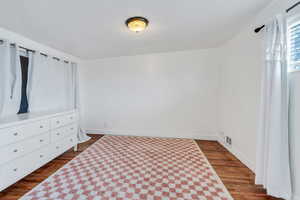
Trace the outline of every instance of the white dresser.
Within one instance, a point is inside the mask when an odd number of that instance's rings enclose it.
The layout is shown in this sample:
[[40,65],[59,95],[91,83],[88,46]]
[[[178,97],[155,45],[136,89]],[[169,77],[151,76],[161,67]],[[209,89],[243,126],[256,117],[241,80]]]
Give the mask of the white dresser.
[[60,155],[72,147],[77,148],[78,116],[77,112],[75,111],[61,111],[38,113],[24,114],[3,119],[0,119],[0,191],[6,188],[42,166],[56,157]]

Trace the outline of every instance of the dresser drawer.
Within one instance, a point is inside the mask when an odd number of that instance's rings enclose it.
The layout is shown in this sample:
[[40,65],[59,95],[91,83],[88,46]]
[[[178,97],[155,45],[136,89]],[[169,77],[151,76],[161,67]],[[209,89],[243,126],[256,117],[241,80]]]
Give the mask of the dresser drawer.
[[70,114],[66,116],[66,121],[68,124],[73,123],[77,121],[77,114],[75,113],[71,114]]
[[59,141],[63,138],[67,136],[67,131],[66,127],[61,127],[63,128],[54,129],[56,130],[51,130],[51,143],[58,141]]
[[63,116],[56,117],[51,119],[51,129],[54,129],[65,126],[69,124],[73,123],[77,120],[76,113],[72,113],[74,114],[71,114]]
[[56,117],[51,119],[51,129],[54,129],[64,126],[66,123],[67,125],[66,118],[65,116],[59,116],[61,117]]
[[58,142],[51,145],[53,156],[55,157],[62,154],[63,153],[69,149],[77,144],[77,135],[73,134],[74,135],[71,135],[63,139],[63,141]]
[[50,142],[50,134],[49,132],[42,135],[36,136],[32,138],[24,140],[23,140],[19,142],[4,146],[0,148],[0,164],[2,164],[19,157],[31,152],[44,146],[49,144]]
[[72,134],[77,134],[77,124],[73,124],[60,128],[56,129],[51,131],[51,142],[55,142],[60,140]]
[[73,135],[71,134],[77,135],[78,129],[78,124],[72,124],[66,127],[67,136],[68,135]]
[[51,153],[49,151],[49,146],[48,146],[44,148],[42,148],[35,153],[34,152],[34,157],[33,159],[37,160],[39,164],[39,166],[41,166],[53,159],[51,156]]
[[0,130],[0,134],[1,138],[0,143],[0,147],[4,145],[5,145],[17,142],[33,136],[44,132],[48,132],[50,129],[50,124],[49,120],[45,120],[41,121],[38,121],[33,123],[21,125],[19,126],[1,129]]

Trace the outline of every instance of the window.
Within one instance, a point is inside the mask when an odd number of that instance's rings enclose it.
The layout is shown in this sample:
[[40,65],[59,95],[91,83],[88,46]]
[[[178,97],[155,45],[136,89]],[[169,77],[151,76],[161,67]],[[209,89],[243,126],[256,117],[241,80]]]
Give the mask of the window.
[[290,23],[288,32],[289,32],[289,39],[288,43],[289,49],[288,55],[289,53],[289,65],[291,69],[300,69],[300,18],[296,18],[298,19],[293,22],[294,23]]

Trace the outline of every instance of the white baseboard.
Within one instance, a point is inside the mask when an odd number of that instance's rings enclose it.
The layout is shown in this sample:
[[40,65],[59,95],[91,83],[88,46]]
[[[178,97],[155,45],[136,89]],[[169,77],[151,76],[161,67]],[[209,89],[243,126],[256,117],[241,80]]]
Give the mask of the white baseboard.
[[240,150],[233,146],[229,146],[225,144],[223,138],[219,137],[218,137],[218,142],[223,146],[230,152],[234,155],[245,165],[254,173],[255,173],[255,164],[243,154]]
[[88,129],[85,129],[88,134],[97,134],[116,135],[137,136],[155,137],[176,138],[182,138],[195,139],[202,140],[217,141],[218,138],[216,133],[211,132],[193,131],[143,131],[123,130],[117,130],[111,129],[113,130],[99,129],[92,129],[86,128]]

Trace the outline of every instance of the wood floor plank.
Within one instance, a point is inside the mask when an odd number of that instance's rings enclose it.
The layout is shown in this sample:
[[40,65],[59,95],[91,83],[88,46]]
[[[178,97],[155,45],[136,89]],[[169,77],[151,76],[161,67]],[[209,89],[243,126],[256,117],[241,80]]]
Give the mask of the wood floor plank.
[[[199,141],[198,139],[197,143],[225,185],[233,197],[237,200],[279,200],[266,195],[266,191],[260,186],[256,186],[254,183],[254,174],[234,156],[221,145],[219,143],[210,141]],[[84,144],[80,144],[77,152],[75,152],[71,149],[26,177],[11,186],[0,193],[0,200],[14,200],[18,199],[48,177],[91,145],[104,135],[89,135],[93,138]]]

